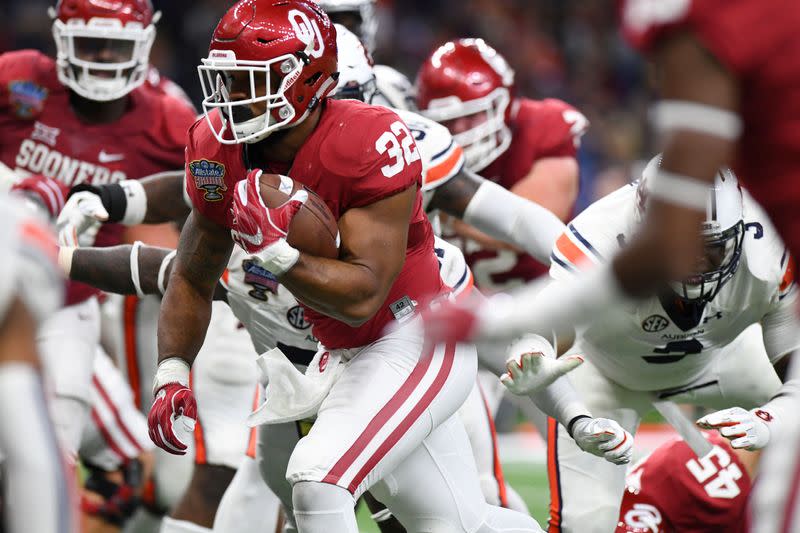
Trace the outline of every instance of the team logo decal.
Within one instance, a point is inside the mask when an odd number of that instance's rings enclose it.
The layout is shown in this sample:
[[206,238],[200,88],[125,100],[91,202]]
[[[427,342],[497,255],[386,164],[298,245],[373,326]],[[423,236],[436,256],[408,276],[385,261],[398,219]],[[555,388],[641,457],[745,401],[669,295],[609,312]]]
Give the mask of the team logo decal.
[[319,27],[315,21],[310,21],[306,14],[298,10],[294,9],[289,12],[289,21],[298,39],[307,45],[306,53],[313,58],[319,58],[323,55],[325,47]]
[[303,308],[300,306],[294,306],[287,311],[286,317],[288,322],[294,327],[301,330],[307,329],[312,325],[307,321],[305,320]]
[[319,372],[321,373],[325,371],[329,358],[329,352],[325,351],[327,352],[324,352],[319,361]]
[[48,126],[38,121],[34,122],[34,130],[31,134],[31,139],[40,141],[52,147],[56,146],[58,137],[60,133],[60,129],[55,127]]
[[247,293],[252,297],[261,301],[267,301],[267,291],[276,295],[279,283],[275,275],[270,272],[259,265],[253,260],[248,259],[243,261],[242,266],[245,273],[244,282],[254,288]]
[[227,190],[224,180],[225,172],[225,166],[219,162],[202,159],[193,161],[189,163],[189,171],[193,177],[197,188],[205,191],[204,200],[214,202],[221,200],[223,197],[221,193]]
[[643,329],[647,332],[656,332],[664,330],[669,324],[669,320],[667,318],[657,314],[655,314],[646,318],[641,324]]
[[27,80],[17,80],[9,82],[8,86],[9,96],[9,101],[14,110],[14,112],[19,118],[26,119],[30,119],[40,114],[44,107],[44,103],[48,95],[47,89]]

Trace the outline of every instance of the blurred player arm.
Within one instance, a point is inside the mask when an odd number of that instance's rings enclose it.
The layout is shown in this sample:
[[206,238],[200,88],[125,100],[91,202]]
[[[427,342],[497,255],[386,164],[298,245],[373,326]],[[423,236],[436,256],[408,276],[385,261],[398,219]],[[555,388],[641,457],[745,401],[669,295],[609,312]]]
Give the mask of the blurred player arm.
[[662,164],[655,180],[656,185],[648,203],[646,219],[639,233],[616,258],[613,265],[615,275],[626,293],[636,296],[649,294],[659,285],[671,279],[683,279],[700,253],[701,240],[699,230],[705,208],[705,195],[701,193],[714,178],[720,167],[730,164],[743,124],[739,115],[739,92],[737,82],[720,63],[688,33],[680,33],[660,45],[652,55],[657,83],[662,99],[653,110],[652,120],[664,143]]
[[215,288],[227,264],[233,245],[228,230],[216,224],[194,210],[189,216],[182,232],[177,252],[161,307],[158,330],[158,349],[160,362],[173,357],[178,357],[191,364],[203,343],[211,314],[211,303]]
[[463,168],[458,174],[434,190],[429,209],[438,209],[450,215],[460,218],[469,225],[493,238],[506,242],[528,253],[541,262],[547,263],[554,243],[565,228],[557,216],[543,206],[531,201],[473,173]]
[[320,312],[356,327],[370,319],[384,302],[395,279],[401,270],[404,262],[408,235],[408,222],[416,197],[417,188],[412,186],[396,194],[363,207],[351,209],[345,212],[339,220],[341,243],[339,259],[329,259],[312,256],[301,252],[299,261],[279,279],[298,299]]

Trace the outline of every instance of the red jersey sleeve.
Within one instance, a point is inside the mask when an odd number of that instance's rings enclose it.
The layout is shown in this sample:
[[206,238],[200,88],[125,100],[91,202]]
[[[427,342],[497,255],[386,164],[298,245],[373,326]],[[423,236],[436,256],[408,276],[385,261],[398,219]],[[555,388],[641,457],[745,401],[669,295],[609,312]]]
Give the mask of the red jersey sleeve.
[[[0,113],[4,113],[11,105],[17,108],[28,106],[35,108],[43,104],[49,89],[45,80],[40,80],[40,74],[48,69],[48,66],[52,64],[52,60],[37,50],[19,50],[0,54]],[[33,110],[39,112],[41,108]],[[22,116],[18,111],[17,115]]]
[[[241,161],[241,147],[222,145],[216,141],[204,117],[197,120],[189,129],[188,142],[185,153],[185,187],[194,209],[206,217],[220,225],[230,228],[231,222],[230,208],[236,181],[244,178],[246,174]],[[220,120],[215,114],[212,120]]]
[[589,123],[585,116],[572,106],[560,100],[554,99],[546,99],[535,103],[536,109],[532,110],[527,120],[532,124],[526,129],[538,136],[536,155],[536,159],[551,157],[576,157],[581,138],[588,128]]
[[421,186],[422,167],[420,154],[412,134],[399,116],[389,109],[376,106],[359,106],[348,118],[347,123],[339,125],[340,131],[330,137],[334,140],[322,146],[322,160],[330,162],[333,173],[342,176],[350,176],[351,182],[344,193],[346,197],[342,205],[349,208],[366,206],[398,193],[414,185]]

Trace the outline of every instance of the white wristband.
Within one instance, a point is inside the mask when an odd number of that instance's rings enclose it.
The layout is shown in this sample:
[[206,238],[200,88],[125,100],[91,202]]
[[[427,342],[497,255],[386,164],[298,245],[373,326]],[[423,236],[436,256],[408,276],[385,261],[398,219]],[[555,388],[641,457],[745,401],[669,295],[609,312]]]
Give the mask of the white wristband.
[[721,108],[689,101],[665,100],[656,104],[651,111],[651,118],[657,130],[663,133],[678,130],[688,130],[732,141],[738,140],[743,130],[744,124],[741,118],[736,112]]
[[73,256],[76,249],[76,247],[67,246],[59,247],[58,258],[58,264],[64,274],[66,278],[69,278],[71,272]]
[[649,180],[648,193],[661,201],[686,208],[705,212],[707,206],[710,184],[692,177],[672,173],[659,169],[657,173]]
[[190,367],[187,361],[179,357],[171,357],[161,362],[158,366],[157,371],[154,377],[152,391],[154,396],[165,385],[171,383],[178,383],[186,387],[189,386]]
[[157,286],[162,296],[166,291],[165,283],[166,279],[166,272],[167,268],[177,254],[177,250],[173,250],[163,259],[159,269],[157,281]]
[[130,256],[130,263],[131,277],[136,293],[139,298],[143,298],[145,294],[141,287],[139,269],[139,263],[138,259],[139,255],[139,249],[144,244],[140,241],[135,241],[132,246]]
[[127,202],[124,216],[120,222],[125,225],[137,225],[143,222],[147,212],[147,196],[143,186],[138,180],[124,180],[118,183],[123,189],[125,193]]

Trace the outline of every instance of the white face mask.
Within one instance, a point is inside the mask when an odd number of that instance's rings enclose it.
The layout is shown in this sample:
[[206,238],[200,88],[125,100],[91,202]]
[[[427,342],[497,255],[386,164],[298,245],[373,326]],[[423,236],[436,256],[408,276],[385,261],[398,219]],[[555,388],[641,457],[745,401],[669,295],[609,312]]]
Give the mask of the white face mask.
[[55,20],[52,28],[57,50],[56,64],[59,81],[76,93],[85,98],[96,101],[109,101],[121,98],[145,82],[149,66],[149,55],[155,36],[155,25],[151,24],[145,27],[138,23],[129,23],[123,26],[121,20],[110,18],[93,18],[87,23],[80,19],[73,19],[66,22]]
[[[204,98],[202,102],[203,111],[217,140],[224,144],[254,143],[264,139],[274,132],[292,123],[296,113],[286,97],[286,92],[299,78],[304,65],[296,56],[288,54],[266,61],[253,61],[237,60],[234,52],[227,50],[216,50],[211,52],[208,58],[204,58],[198,68]],[[230,75],[239,76],[245,75],[249,78],[249,97],[232,100],[229,93],[230,87]],[[261,115],[253,116],[250,106],[257,103],[266,104],[266,111]],[[221,127],[215,126],[210,115],[215,109],[219,110],[222,121]],[[275,81],[271,67],[277,64],[282,76],[279,82]]]
[[499,87],[484,97],[464,102],[455,96],[431,100],[428,109],[420,111],[423,116],[444,124],[457,119],[483,115],[485,119],[464,131],[453,133],[453,138],[464,150],[467,168],[474,172],[480,172],[506,151],[511,144],[512,134],[505,122],[506,113],[510,104],[510,94],[507,88]]

